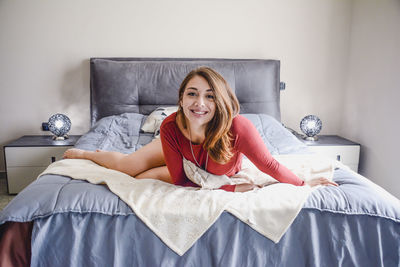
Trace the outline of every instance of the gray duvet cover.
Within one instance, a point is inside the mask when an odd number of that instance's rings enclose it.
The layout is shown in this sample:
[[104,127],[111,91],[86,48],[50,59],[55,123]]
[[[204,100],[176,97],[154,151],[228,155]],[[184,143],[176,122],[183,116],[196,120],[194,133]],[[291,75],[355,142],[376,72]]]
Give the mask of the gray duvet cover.
[[[182,256],[177,255],[160,240],[132,211],[129,207],[103,185],[95,185],[82,181],[54,175],[45,175],[30,185],[14,198],[12,202],[0,213],[0,224],[9,221],[25,222],[33,220],[31,266],[399,266],[400,258],[400,206],[399,201],[371,182],[345,169],[338,169],[333,176],[339,187],[324,187],[314,191],[305,204],[302,210],[282,239],[276,244],[258,233],[229,213],[224,212],[211,228]],[[76,147],[89,150],[98,149],[128,153],[136,150],[152,140],[152,134],[140,133],[140,126],[146,117],[140,114],[128,113],[117,116],[105,117],[96,123],[93,128],[78,141]],[[268,115],[245,114],[255,125],[272,154],[307,153],[307,148],[278,122]]]

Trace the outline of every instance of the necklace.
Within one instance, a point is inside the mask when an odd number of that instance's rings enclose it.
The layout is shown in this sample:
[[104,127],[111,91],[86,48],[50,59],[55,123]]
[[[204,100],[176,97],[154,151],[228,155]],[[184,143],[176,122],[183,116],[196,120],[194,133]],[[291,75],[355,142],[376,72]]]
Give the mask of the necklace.
[[[193,151],[191,139],[192,139],[191,136],[191,132],[190,127],[188,127],[189,131],[190,140],[189,140],[191,152],[194,160],[196,163],[198,167],[202,169],[201,165],[197,162],[195,155],[194,157],[194,153]],[[208,157],[208,151],[206,157],[205,171],[207,171]]]

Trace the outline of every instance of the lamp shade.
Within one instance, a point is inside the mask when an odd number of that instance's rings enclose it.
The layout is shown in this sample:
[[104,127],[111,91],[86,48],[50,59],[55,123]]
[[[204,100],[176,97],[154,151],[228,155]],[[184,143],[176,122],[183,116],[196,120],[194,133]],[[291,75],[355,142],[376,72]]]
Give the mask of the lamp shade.
[[66,135],[70,129],[71,127],[71,122],[69,118],[66,115],[62,114],[55,114],[50,117],[48,123],[49,130],[54,134],[56,138],[54,139],[63,139],[67,137]]
[[307,136],[306,139],[309,140],[313,140],[313,141],[317,140],[317,139],[316,135],[319,134],[322,128],[322,122],[317,116],[313,115],[308,115],[303,118],[300,123],[300,128],[305,135]]

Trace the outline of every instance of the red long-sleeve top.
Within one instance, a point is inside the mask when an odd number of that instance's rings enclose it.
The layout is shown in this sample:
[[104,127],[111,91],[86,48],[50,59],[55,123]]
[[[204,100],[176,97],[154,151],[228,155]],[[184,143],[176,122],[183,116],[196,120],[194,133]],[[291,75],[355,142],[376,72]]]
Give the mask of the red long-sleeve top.
[[[231,130],[233,139],[232,144],[234,155],[227,164],[220,164],[216,162],[210,157],[208,157],[207,172],[217,175],[227,175],[229,178],[241,170],[241,166],[243,154],[260,170],[278,180],[279,182],[288,183],[299,186],[304,185],[304,181],[299,178],[287,168],[274,159],[268,150],[255,126],[246,118],[238,114],[233,120]],[[190,146],[190,140],[185,137],[178,127],[176,120],[176,113],[173,113],[164,120],[160,129],[160,134],[165,161],[174,184],[178,185],[199,187],[186,177],[183,167],[183,157],[197,165],[193,157]],[[193,153],[197,161],[204,170],[206,164],[207,152],[203,147],[203,144],[192,144]],[[220,188],[227,191],[235,191],[235,185],[225,185]]]

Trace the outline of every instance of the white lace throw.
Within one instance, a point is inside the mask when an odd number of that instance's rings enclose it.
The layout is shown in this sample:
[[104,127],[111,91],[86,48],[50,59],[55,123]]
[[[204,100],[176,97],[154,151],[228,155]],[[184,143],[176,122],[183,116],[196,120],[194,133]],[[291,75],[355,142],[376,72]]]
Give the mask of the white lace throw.
[[[120,172],[102,167],[88,160],[74,159],[64,159],[51,164],[40,176],[46,174],[57,174],[87,181],[94,184],[107,184],[108,188],[130,206],[135,213],[164,243],[179,255],[183,255],[207,230],[218,218],[224,210],[228,211],[257,231],[277,243],[298,214],[312,189],[308,186],[295,186],[288,184],[278,183],[245,193],[234,193],[221,190],[212,190],[178,186],[152,179],[135,179],[128,175]],[[247,177],[238,179],[251,179]],[[325,167],[329,165],[326,161]],[[309,172],[304,169],[305,173]]]

